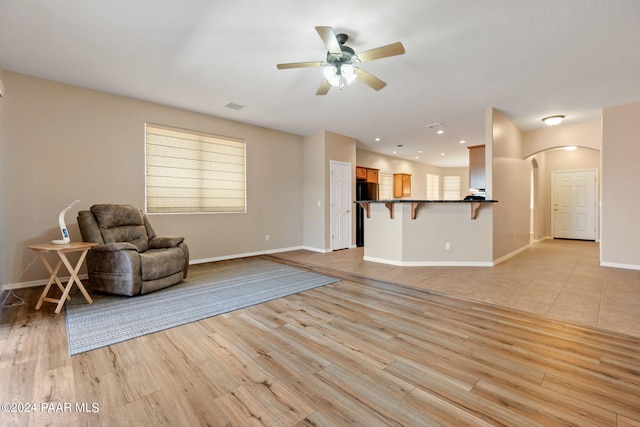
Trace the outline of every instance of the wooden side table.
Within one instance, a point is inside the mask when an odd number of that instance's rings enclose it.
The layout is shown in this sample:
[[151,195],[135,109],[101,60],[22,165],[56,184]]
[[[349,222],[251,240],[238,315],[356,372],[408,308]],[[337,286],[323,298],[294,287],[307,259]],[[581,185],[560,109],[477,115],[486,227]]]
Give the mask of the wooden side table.
[[[47,302],[58,303],[54,313],[58,314],[61,310],[66,300],[70,299],[69,293],[74,283],[76,284],[89,304],[94,303],[77,275],[88,252],[97,243],[79,242],[72,242],[65,244],[59,244],[45,243],[26,246],[37,254],[50,273],[49,279],[34,309],[39,310],[43,302]],[[63,286],[57,275],[62,264],[64,264],[71,276],[66,286]],[[47,295],[51,287],[54,281],[63,293],[60,299],[49,298]],[[74,268],[65,254],[73,252],[81,252],[80,257]],[[59,258],[53,269],[44,255],[55,251]]]

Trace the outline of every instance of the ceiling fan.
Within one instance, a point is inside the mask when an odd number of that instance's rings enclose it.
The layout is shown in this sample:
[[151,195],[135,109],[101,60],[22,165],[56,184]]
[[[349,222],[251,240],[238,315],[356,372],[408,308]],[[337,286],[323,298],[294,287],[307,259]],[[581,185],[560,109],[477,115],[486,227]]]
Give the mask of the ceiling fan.
[[358,63],[404,54],[405,50],[402,43],[398,42],[356,54],[353,49],[345,45],[348,39],[348,35],[340,33],[336,35],[332,27],[322,26],[316,26],[316,30],[322,39],[328,51],[326,61],[319,61],[277,64],[277,69],[284,69],[310,67],[323,67],[323,74],[325,78],[315,95],[326,95],[332,85],[341,89],[346,85],[358,79],[377,91],[385,87],[386,83],[359,67]]

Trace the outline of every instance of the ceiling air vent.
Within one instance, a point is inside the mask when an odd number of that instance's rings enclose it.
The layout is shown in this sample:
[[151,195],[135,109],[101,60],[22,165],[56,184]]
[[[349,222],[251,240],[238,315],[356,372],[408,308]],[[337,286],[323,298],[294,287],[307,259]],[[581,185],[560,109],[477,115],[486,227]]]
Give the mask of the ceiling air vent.
[[226,107],[232,109],[237,110],[239,110],[245,107],[243,105],[237,104],[232,102],[232,103],[227,104]]
[[442,127],[443,127],[447,126],[439,122],[435,123],[433,123],[425,126],[432,129],[438,129]]

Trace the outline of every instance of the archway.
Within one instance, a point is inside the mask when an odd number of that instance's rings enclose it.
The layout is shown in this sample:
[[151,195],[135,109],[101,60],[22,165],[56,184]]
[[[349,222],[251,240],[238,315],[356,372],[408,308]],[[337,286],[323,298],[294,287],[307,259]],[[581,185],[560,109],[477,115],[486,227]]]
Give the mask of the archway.
[[537,199],[541,192],[539,191],[540,181],[540,169],[536,158],[532,158],[531,161],[532,168],[531,172],[530,203],[530,242],[536,242],[540,241],[540,227],[538,221],[537,221],[540,216],[536,211],[540,209],[540,203]]
[[[536,152],[525,159],[531,166],[531,242],[537,242],[552,238],[553,234],[552,228],[553,224],[551,177],[554,171],[566,171],[592,169],[598,170],[598,183],[600,179],[600,151],[589,147],[580,147],[572,151],[568,151],[556,147]],[[595,214],[599,217],[599,211]]]

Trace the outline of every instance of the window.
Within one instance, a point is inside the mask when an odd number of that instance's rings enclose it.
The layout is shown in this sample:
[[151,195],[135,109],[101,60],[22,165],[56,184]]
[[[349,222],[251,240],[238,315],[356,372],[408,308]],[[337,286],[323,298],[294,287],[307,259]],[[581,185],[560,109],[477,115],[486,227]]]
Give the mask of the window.
[[443,200],[461,200],[460,194],[461,176],[443,176]]
[[427,177],[427,187],[426,185],[427,190],[426,199],[429,200],[440,200],[440,194],[439,187],[440,189],[439,179],[439,175],[431,174],[427,174],[426,179]]
[[386,173],[379,173],[379,200],[393,200],[393,175]]
[[145,128],[146,138],[146,208],[148,213],[165,213],[246,212],[246,194],[245,141],[231,138],[155,125],[147,124]]

